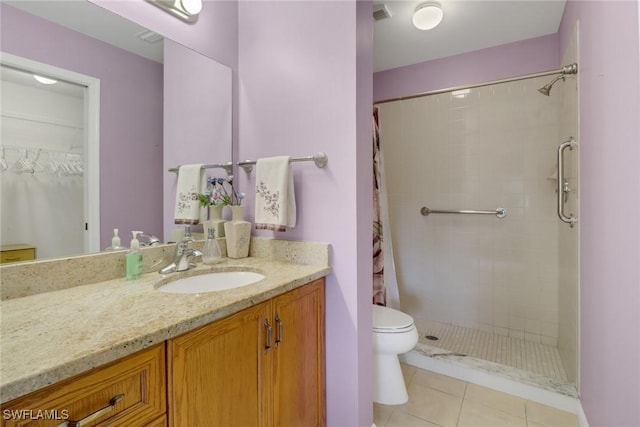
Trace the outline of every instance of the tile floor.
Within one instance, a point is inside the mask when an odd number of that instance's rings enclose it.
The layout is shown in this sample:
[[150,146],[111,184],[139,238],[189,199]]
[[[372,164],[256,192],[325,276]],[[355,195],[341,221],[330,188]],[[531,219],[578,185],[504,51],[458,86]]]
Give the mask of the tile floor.
[[527,427],[578,427],[578,420],[576,415],[507,394],[408,365],[402,364],[403,372],[409,395],[409,400],[406,404],[390,406],[378,404],[374,404],[374,421],[377,427]]

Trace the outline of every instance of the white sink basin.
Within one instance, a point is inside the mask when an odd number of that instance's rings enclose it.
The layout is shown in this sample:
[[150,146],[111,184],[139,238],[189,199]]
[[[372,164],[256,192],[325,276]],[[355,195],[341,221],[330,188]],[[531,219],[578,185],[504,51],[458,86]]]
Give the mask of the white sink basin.
[[262,274],[251,272],[231,271],[229,272],[217,272],[199,275],[175,280],[158,288],[159,291],[168,293],[189,294],[201,293],[226,290],[236,288],[253,284],[265,278]]

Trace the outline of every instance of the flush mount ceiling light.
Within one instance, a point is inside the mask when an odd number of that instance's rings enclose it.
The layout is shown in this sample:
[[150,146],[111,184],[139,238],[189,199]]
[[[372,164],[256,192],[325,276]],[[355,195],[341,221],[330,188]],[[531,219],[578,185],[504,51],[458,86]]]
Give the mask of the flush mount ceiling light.
[[57,83],[57,80],[49,78],[34,74],[33,76],[35,80],[42,84],[49,85],[51,85]]
[[434,28],[439,25],[443,18],[443,12],[440,3],[436,2],[428,2],[418,5],[413,15],[412,21],[415,27],[421,30],[429,30]]
[[202,0],[146,0],[149,2],[178,17],[183,20],[190,22],[194,22],[197,18],[202,9],[203,5]]

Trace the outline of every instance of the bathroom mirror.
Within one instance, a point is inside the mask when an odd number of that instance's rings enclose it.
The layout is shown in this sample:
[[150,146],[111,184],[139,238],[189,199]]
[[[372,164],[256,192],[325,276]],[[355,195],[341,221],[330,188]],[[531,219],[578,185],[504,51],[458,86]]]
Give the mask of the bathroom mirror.
[[[15,192],[11,199],[20,201],[28,211],[25,215],[3,216],[2,244],[23,243],[36,245],[37,259],[65,256],[103,250],[110,245],[114,228],[119,228],[123,246],[128,246],[132,230],[140,230],[163,239],[163,180],[168,173],[163,162],[163,137],[175,118],[165,115],[163,103],[169,96],[173,103],[171,109],[180,109],[175,100],[186,103],[184,110],[188,112],[192,102],[208,110],[225,111],[224,120],[228,121],[228,130],[215,135],[188,127],[189,139],[201,138],[225,161],[230,160],[232,153],[231,132],[231,71],[228,67],[133,23],[89,1],[4,1],[0,3],[2,10],[2,27],[0,50],[5,53],[98,79],[100,83],[99,112],[99,173],[94,184],[99,190],[99,225],[85,220],[75,223],[72,227],[83,235],[86,227],[93,230],[98,228],[99,244],[86,251],[82,237],[49,236],[50,243],[33,242],[59,227],[68,218],[69,204],[48,211],[46,205],[38,207],[26,199],[28,195],[21,189]],[[203,96],[196,100],[176,98],[181,82],[164,80],[163,68],[173,60],[180,61],[181,66],[188,67],[190,77],[205,75],[192,64],[200,64],[207,68],[206,75],[211,76],[211,68],[224,77],[214,81],[210,77],[202,88]],[[57,177],[47,180],[43,171],[39,182],[61,181],[61,189],[66,184]],[[3,133],[2,146],[18,146]],[[68,240],[81,241],[73,249],[59,243]],[[97,192],[88,187],[84,189],[85,200]],[[34,230],[34,224],[46,224],[46,232]],[[21,126],[37,127],[44,124],[24,121]],[[15,235],[16,227],[27,231],[24,236]],[[2,192],[3,206],[8,205],[7,193]],[[41,153],[43,166],[48,166],[46,156]],[[47,191],[49,197],[58,201],[62,199]],[[216,105],[211,108],[204,106],[205,101]],[[171,47],[169,55],[165,54],[167,45]],[[191,59],[187,65],[183,63],[186,57]],[[23,173],[22,178],[35,178]],[[215,118],[216,126],[223,119]],[[14,172],[6,170],[3,177]],[[5,224],[11,232],[5,233]]]

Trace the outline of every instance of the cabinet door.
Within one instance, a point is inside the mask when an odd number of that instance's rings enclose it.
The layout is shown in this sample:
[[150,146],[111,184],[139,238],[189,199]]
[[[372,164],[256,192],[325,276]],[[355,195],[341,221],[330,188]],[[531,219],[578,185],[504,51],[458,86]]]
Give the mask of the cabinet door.
[[278,427],[325,426],[325,356],[324,351],[325,333],[324,318],[325,314],[324,299],[324,279],[320,279],[273,299],[274,316],[275,352],[273,379],[274,391],[274,426]]
[[265,351],[266,342],[265,319],[270,322],[271,302],[265,302],[168,341],[169,409],[169,427],[211,427],[220,426],[269,427],[271,395],[269,385],[272,351]]

